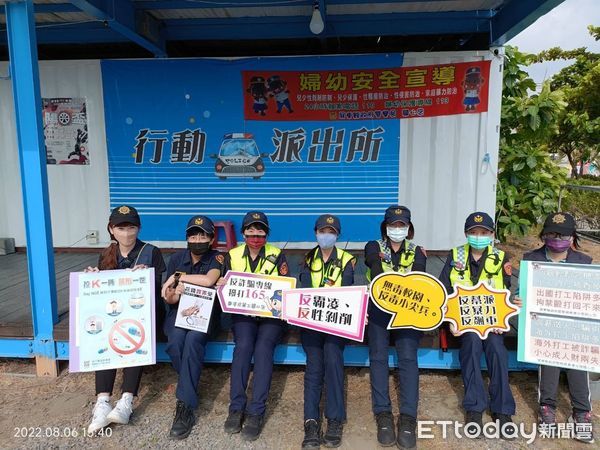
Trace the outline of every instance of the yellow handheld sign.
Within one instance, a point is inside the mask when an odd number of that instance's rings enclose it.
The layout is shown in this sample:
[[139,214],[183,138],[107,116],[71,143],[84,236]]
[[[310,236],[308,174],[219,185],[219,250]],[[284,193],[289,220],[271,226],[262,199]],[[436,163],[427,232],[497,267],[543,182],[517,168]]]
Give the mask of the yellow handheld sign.
[[373,279],[370,285],[371,296],[376,306],[385,312],[393,314],[387,328],[392,329],[410,328],[424,331],[434,329],[440,325],[444,317],[443,313],[446,300],[446,291],[438,279],[424,272],[411,272],[405,275],[393,272],[387,272],[379,275]]
[[459,335],[468,332],[473,332],[479,335],[482,339],[486,339],[491,330],[509,331],[510,327],[508,320],[514,315],[518,314],[519,308],[509,302],[510,291],[504,289],[500,290],[492,288],[482,281],[475,286],[471,287],[456,286],[452,295],[448,297],[447,308],[444,320],[450,322],[453,333]]

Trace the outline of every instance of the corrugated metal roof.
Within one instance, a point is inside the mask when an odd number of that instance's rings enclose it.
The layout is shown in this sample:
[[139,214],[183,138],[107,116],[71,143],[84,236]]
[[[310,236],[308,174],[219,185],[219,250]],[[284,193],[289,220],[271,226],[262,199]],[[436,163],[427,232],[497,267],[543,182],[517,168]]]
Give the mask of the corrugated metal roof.
[[[332,4],[326,5],[326,15],[408,13],[447,12],[459,11],[492,10],[499,8],[507,0],[450,0],[448,1],[423,1],[392,3],[367,2],[360,4]],[[279,6],[259,7],[230,7],[231,3],[227,3],[227,7],[180,9],[171,9],[151,10],[150,13],[156,18],[162,20],[191,19],[215,19],[245,17],[307,16],[312,14],[312,5]],[[218,2],[206,2],[209,4]]]
[[[150,9],[144,10],[159,20],[196,19],[220,19],[250,17],[265,17],[310,16],[312,11],[312,2],[308,0],[283,0],[279,2],[261,2],[266,4],[280,3],[276,6],[255,6],[247,7],[243,2],[236,6],[234,1],[206,1],[188,2],[192,4],[196,3],[202,7],[179,9]],[[490,10],[495,10],[506,4],[509,0],[433,0],[431,1],[408,1],[383,3],[371,2],[348,4],[326,4],[326,15],[349,15],[403,13],[424,13]],[[36,23],[42,23],[78,22],[93,19],[85,13],[70,12],[72,13],[36,13]],[[34,0],[34,4],[66,4],[67,0]],[[142,2],[147,5],[149,0],[136,0],[134,4]],[[5,17],[0,14],[0,22],[5,23]]]
[[[275,0],[265,1],[243,0],[109,0],[102,2],[87,0],[34,0],[38,43],[52,45],[91,44],[133,42],[158,57],[168,56],[167,47],[176,55],[186,51],[180,42],[246,42],[287,41],[291,49],[298,40],[319,38],[324,46],[327,39],[337,41],[369,37],[378,39],[382,37],[399,38],[419,36],[419,43],[428,37],[441,37],[449,43],[429,45],[425,48],[462,49],[467,41],[471,42],[470,48],[482,49],[503,44],[564,0],[396,0],[324,0],[324,29],[316,35],[309,28],[314,0]],[[5,23],[5,7],[0,4],[0,22]],[[0,35],[0,45],[6,44],[7,38]],[[408,43],[403,49],[412,48]]]
[[312,12],[312,7],[308,5],[302,6],[277,6],[266,8],[262,7],[210,8],[206,8],[162,10],[156,10],[150,11],[151,15],[160,20],[193,19],[217,19],[247,17],[274,17],[297,16],[310,16]]

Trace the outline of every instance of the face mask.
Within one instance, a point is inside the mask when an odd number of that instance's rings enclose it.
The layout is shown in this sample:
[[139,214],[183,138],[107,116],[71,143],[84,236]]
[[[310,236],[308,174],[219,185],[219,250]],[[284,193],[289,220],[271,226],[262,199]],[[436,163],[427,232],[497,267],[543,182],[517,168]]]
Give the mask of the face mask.
[[571,240],[564,240],[553,238],[545,238],[544,242],[547,248],[551,251],[557,253],[561,253],[568,250],[571,245]]
[[245,237],[245,241],[246,245],[252,249],[257,250],[264,246],[266,242],[266,236],[247,236],[249,237]]
[[328,249],[332,248],[335,244],[337,240],[337,235],[333,233],[317,233],[316,235],[317,241],[319,245],[322,249]]
[[483,249],[492,244],[492,237],[490,236],[485,236],[467,235],[467,241],[469,245],[470,246],[474,248],[479,250]]
[[188,242],[187,245],[188,250],[193,254],[197,256],[205,254],[209,250],[211,245],[210,242],[200,243],[196,243]]
[[408,227],[399,228],[387,227],[386,230],[387,235],[392,242],[396,242],[397,243],[401,242],[407,238],[409,229]]

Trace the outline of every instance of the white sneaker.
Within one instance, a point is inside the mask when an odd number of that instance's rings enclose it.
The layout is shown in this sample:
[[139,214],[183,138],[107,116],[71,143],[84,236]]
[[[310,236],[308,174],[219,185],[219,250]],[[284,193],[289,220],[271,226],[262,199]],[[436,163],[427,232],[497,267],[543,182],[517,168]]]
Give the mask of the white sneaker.
[[89,435],[93,435],[98,431],[107,426],[110,422],[110,421],[107,417],[111,411],[111,407],[107,397],[103,397],[98,399],[93,409],[93,414],[92,421],[88,427],[87,431]]
[[130,393],[125,393],[122,397],[116,404],[114,408],[108,414],[107,418],[109,423],[126,424],[128,423],[132,412],[133,395]]

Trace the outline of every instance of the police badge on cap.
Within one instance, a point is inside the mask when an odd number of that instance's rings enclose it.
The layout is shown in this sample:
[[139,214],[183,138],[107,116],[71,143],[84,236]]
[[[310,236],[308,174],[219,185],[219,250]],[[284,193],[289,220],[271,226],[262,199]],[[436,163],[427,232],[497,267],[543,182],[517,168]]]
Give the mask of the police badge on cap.
[[139,215],[137,211],[134,207],[126,205],[122,205],[113,209],[109,218],[109,223],[113,226],[117,226],[124,223],[129,223],[139,227],[140,225],[140,219]]

